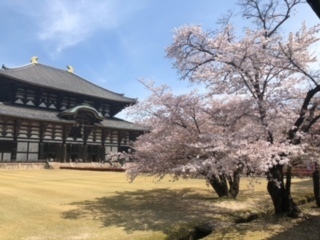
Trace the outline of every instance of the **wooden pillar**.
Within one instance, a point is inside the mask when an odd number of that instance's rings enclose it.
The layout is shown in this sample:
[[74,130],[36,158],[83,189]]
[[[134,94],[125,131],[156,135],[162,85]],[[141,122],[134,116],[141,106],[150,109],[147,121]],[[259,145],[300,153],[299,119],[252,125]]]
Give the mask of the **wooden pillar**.
[[121,145],[122,138],[121,133],[118,129],[117,134],[117,149],[118,147],[117,152],[119,152]]
[[101,142],[100,155],[100,159],[103,161],[107,160],[105,158],[105,143],[107,138],[108,132],[106,129],[101,129],[102,133],[101,134]]
[[11,160],[15,161],[16,160],[17,152],[17,146],[18,142],[17,140],[19,133],[21,125],[21,120],[17,119],[14,122],[14,126],[13,141],[15,146],[12,150]]
[[66,162],[67,156],[67,149],[66,144],[64,141],[60,146],[60,154],[59,161],[62,162]]
[[83,155],[83,159],[84,161],[88,161],[89,160],[88,157],[88,150],[87,141],[93,129],[93,127],[92,126],[88,126],[84,125],[82,126],[83,134],[83,152],[82,150]]
[[105,147],[103,143],[102,145],[100,145],[99,151],[99,155],[100,161],[104,162],[105,160]]
[[41,140],[40,138],[39,147],[39,152],[38,156],[40,160],[44,160],[45,159],[44,152],[44,144]]
[[82,147],[82,158],[84,162],[88,162],[89,158],[88,160],[88,150],[87,145],[85,142]]
[[45,158],[44,149],[44,144],[43,140],[45,135],[45,130],[46,132],[47,126],[49,124],[42,122],[41,121],[39,132],[39,157],[40,159],[44,159]]
[[21,125],[21,120],[16,119],[15,121],[14,130],[14,141],[18,141],[17,140],[19,134],[19,132]]
[[82,155],[81,157],[83,161],[83,162],[87,162],[88,161],[87,156],[87,140],[89,135],[88,133],[88,129],[84,124],[82,127],[83,142],[81,154]]
[[62,154],[61,161],[63,162],[67,162],[68,158],[67,150],[67,146],[66,141],[70,131],[72,127],[71,125],[65,125],[63,126],[62,143],[62,147],[61,147],[62,152],[61,156]]
[[126,134],[126,132],[124,131],[118,131],[118,152],[120,152],[120,149],[122,145],[121,143],[124,138],[125,140]]

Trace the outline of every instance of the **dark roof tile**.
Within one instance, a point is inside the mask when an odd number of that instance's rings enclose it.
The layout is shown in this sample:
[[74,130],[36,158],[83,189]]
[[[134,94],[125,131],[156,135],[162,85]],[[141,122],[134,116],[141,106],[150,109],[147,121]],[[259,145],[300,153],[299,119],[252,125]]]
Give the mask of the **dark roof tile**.
[[8,68],[4,66],[0,70],[0,75],[6,76],[14,79],[20,81],[35,85],[58,90],[61,91],[66,91],[104,99],[114,101],[126,103],[135,103],[136,99],[126,97],[121,94],[116,93],[105,89],[94,84],[78,76],[65,70],[59,69],[45,65],[37,63],[33,63],[25,66],[14,68]]
[[[59,117],[57,112],[55,111],[30,108],[2,103],[0,101],[0,116],[5,116],[17,118],[31,119],[36,120],[53,122],[70,123],[75,123],[71,120],[66,120]],[[115,129],[119,129],[137,131],[145,131],[146,129],[142,127],[131,122],[116,118],[109,119],[104,119],[101,123],[97,124],[103,127]]]

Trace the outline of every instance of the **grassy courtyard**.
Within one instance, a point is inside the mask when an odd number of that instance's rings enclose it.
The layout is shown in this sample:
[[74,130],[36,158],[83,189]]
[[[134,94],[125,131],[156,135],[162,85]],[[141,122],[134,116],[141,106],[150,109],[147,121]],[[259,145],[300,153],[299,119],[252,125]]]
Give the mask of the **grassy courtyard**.
[[[236,239],[265,239],[281,239],[276,237],[284,233],[284,229],[278,221],[273,218],[268,220],[268,226],[259,220],[249,224],[234,224],[236,219],[255,213],[259,214],[271,208],[271,201],[266,192],[265,180],[262,180],[253,187],[246,178],[242,181],[240,194],[238,200],[219,200],[211,188],[206,186],[205,181],[201,179],[183,180],[173,182],[166,178],[159,182],[150,177],[139,177],[132,183],[128,183],[125,173],[97,172],[66,170],[16,170],[10,171],[0,170],[0,239],[7,240],[58,240],[93,240],[134,239],[138,240],[157,239],[178,239],[192,227],[204,223],[213,223],[217,230],[215,234],[210,235],[205,239]],[[294,194],[296,198],[302,199],[312,191],[310,180],[296,179],[293,185]],[[296,224],[303,224],[302,220],[294,220],[286,227],[286,231]],[[254,225],[254,229],[248,227]],[[315,216],[319,222],[319,217]]]

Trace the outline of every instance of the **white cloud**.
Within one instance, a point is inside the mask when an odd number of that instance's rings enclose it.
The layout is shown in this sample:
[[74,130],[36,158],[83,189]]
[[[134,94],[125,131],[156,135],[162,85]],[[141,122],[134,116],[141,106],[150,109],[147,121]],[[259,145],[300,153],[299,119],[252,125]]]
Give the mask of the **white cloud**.
[[40,39],[54,45],[57,52],[74,45],[87,39],[93,34],[99,31],[103,31],[113,29],[125,22],[135,13],[144,7],[144,1],[139,1],[107,0],[102,1],[98,0],[83,0],[79,1],[65,0],[48,0],[43,2],[42,11],[38,17],[41,23],[38,35]]

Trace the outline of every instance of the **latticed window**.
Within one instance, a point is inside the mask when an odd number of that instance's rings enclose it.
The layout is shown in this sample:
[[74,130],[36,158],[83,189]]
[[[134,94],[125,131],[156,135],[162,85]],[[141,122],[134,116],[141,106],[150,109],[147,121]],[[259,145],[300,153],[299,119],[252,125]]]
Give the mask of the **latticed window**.
[[24,104],[25,98],[25,90],[22,88],[18,88],[16,92],[15,101],[15,103],[20,104]]

